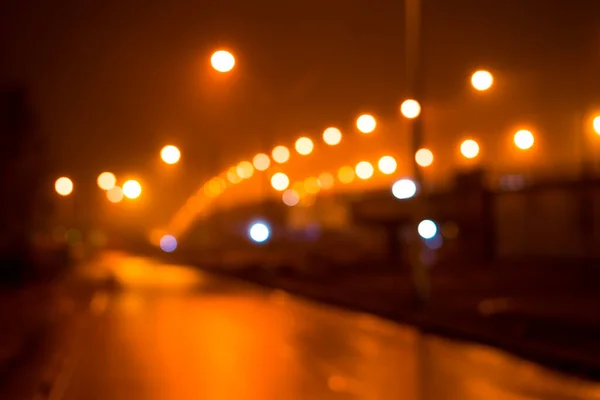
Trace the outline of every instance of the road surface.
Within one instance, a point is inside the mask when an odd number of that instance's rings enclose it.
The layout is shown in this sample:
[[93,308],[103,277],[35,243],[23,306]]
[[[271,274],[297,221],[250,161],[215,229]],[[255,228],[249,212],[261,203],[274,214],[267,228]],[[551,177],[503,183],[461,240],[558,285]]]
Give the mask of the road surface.
[[[232,399],[409,399],[456,400],[600,399],[600,384],[562,375],[492,348],[420,334],[415,330],[364,314],[346,311],[300,300],[284,293],[213,277],[183,266],[164,265],[155,260],[108,252],[99,260],[82,267],[76,290],[61,302],[60,315],[67,315],[27,364],[16,370],[0,392],[0,398],[15,399],[87,400]],[[107,273],[115,274],[122,288],[117,290],[82,283],[102,280]]]

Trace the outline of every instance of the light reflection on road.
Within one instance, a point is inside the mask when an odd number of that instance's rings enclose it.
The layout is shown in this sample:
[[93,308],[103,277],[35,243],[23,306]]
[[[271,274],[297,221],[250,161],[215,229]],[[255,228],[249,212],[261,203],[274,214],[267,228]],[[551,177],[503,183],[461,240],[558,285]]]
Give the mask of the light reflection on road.
[[[562,375],[488,347],[452,341],[433,336],[421,336],[417,331],[364,314],[343,311],[302,301],[279,291],[265,291],[255,287],[216,279],[188,268],[162,265],[151,260],[114,255],[110,262],[98,262],[114,271],[125,288],[120,291],[96,296],[111,296],[103,311],[92,316],[79,351],[81,357],[65,393],[64,399],[319,399],[507,399],[600,399],[600,385]],[[171,291],[148,291],[147,288],[167,288]],[[181,290],[196,286],[198,291]]]

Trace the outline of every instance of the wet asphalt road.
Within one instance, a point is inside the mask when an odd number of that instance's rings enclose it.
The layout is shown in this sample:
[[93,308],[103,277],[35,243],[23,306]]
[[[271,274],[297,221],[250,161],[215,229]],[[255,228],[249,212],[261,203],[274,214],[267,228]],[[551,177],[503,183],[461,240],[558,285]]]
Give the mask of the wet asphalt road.
[[[492,348],[420,334],[415,330],[364,314],[346,311],[300,300],[285,293],[212,277],[184,266],[163,265],[155,260],[108,252],[101,260],[81,267],[75,290],[61,300],[60,323],[26,364],[20,366],[0,391],[0,399],[92,400],[225,399],[455,399],[459,400],[600,399],[600,384],[562,375]],[[117,276],[121,289],[88,284],[101,281],[110,273]]]

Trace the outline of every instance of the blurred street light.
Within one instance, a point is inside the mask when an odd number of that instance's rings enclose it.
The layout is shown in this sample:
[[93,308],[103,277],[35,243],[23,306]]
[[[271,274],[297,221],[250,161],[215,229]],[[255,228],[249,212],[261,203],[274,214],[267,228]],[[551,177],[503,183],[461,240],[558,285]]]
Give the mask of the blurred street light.
[[272,153],[272,157],[274,161],[280,164],[282,164],[288,161],[290,157],[290,153],[287,147],[283,146],[278,146],[273,149]]
[[239,177],[243,179],[249,179],[247,178],[253,177],[252,176],[254,172],[254,168],[250,162],[246,161],[243,161],[238,164],[236,171]]
[[282,196],[282,200],[285,205],[292,207],[298,204],[300,200],[300,196],[296,190],[292,189],[288,189],[286,190],[285,190]]
[[460,147],[461,154],[466,158],[468,159],[472,159],[478,156],[479,152],[480,152],[480,148],[478,144],[475,140],[468,139],[468,140],[463,141]]
[[437,234],[438,228],[437,230],[437,225],[431,220],[426,219],[426,220],[421,221],[418,226],[418,232],[420,236],[424,239],[431,239]]
[[355,177],[355,172],[353,168],[349,166],[344,166],[339,169],[337,174],[339,181],[345,184],[348,184],[354,181]]
[[164,235],[160,240],[159,244],[161,249],[165,252],[172,252],[176,250],[178,245],[177,240],[174,236],[170,235]]
[[596,116],[593,121],[593,127],[596,134],[600,135],[600,116]]
[[260,171],[264,171],[269,168],[270,163],[270,159],[268,155],[263,153],[258,153],[253,159],[253,165],[256,170]]
[[524,150],[530,149],[534,144],[534,136],[530,131],[526,130],[519,130],[514,136],[514,143],[519,149]]
[[112,189],[116,184],[116,179],[115,175],[109,172],[103,172],[98,176],[97,181],[98,186],[103,190],[107,191],[108,190]]
[[308,155],[313,151],[314,145],[311,139],[310,139],[306,137],[300,137],[295,143],[295,148],[298,153],[302,155]]
[[392,187],[392,192],[393,196],[400,200],[412,198],[416,194],[417,190],[417,186],[416,186],[415,182],[409,179],[402,179],[395,182]]
[[472,75],[471,79],[471,83],[474,88],[479,91],[484,91],[489,89],[493,84],[494,79],[491,73],[487,71],[483,70],[478,70]]
[[428,149],[424,148],[422,148],[417,151],[415,155],[415,160],[418,165],[422,167],[427,167],[431,165],[433,163],[434,159],[433,153]]
[[421,107],[418,101],[411,99],[409,99],[404,101],[401,105],[400,109],[402,114],[405,118],[412,119],[416,118],[420,115],[421,109]]
[[332,188],[335,182],[335,179],[331,173],[326,172],[319,175],[318,180],[319,187],[323,189],[328,189]]
[[396,161],[393,157],[389,156],[384,156],[382,157],[381,157],[378,163],[378,167],[381,172],[386,175],[389,175],[395,172],[397,168],[397,163]]
[[176,164],[180,159],[181,155],[180,150],[176,147],[172,145],[169,145],[162,148],[161,153],[161,159],[167,164],[171,164],[169,165]]
[[342,136],[341,132],[339,129],[332,127],[326,129],[323,133],[323,139],[326,144],[333,146],[338,144],[341,142]]
[[290,182],[288,176],[283,173],[279,172],[273,175],[271,179],[271,184],[274,189],[278,191],[283,191],[288,188]]
[[355,170],[356,175],[361,179],[364,180],[370,179],[373,175],[374,173],[374,169],[371,163],[370,163],[366,161],[361,161],[356,165]]
[[227,172],[226,175],[227,179],[230,183],[235,184],[239,183],[243,180],[242,179],[237,173],[237,167],[230,167]]
[[214,69],[219,72],[225,73],[230,71],[234,68],[235,64],[235,59],[233,55],[229,52],[224,50],[220,50],[212,54],[211,60],[211,64]]
[[356,125],[359,131],[365,134],[367,134],[371,133],[375,130],[376,126],[376,121],[374,117],[368,114],[364,114],[360,116],[359,116],[356,122]]
[[129,180],[123,184],[123,188],[122,188],[124,196],[130,199],[134,199],[138,198],[141,194],[142,190],[140,183],[135,180]]
[[116,186],[113,187],[106,192],[107,199],[111,202],[113,203],[117,203],[121,202],[124,196],[123,191],[120,187]]
[[55,190],[58,194],[62,196],[66,196],[70,195],[73,191],[74,186],[72,180],[67,177],[61,177],[56,180],[55,185]]
[[267,224],[262,222],[254,222],[250,227],[248,231],[248,236],[249,234],[250,239],[257,243],[262,243],[269,239],[270,234],[270,230]]

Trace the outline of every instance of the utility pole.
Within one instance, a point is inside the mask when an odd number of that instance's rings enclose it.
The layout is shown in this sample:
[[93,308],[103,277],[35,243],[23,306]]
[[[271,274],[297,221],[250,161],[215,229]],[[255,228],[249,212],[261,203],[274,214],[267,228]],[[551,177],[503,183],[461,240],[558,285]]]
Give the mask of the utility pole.
[[[415,99],[421,103],[422,79],[421,28],[421,0],[405,0],[405,53],[407,93],[409,98]],[[409,120],[409,134],[411,138],[412,161],[414,178],[420,188],[423,180],[421,169],[416,162],[415,157],[416,152],[421,148],[423,143],[422,124],[422,118],[419,117]]]
[[[422,171],[415,158],[417,151],[422,147],[423,139],[422,116],[409,120],[409,133],[411,140],[412,161],[414,181],[421,192],[413,218],[412,230],[414,235],[410,260],[411,264],[413,284],[414,305],[419,308],[423,306],[429,297],[429,284],[428,267],[424,265],[422,260],[423,246],[421,238],[417,235],[417,226],[425,211],[425,200],[423,196],[424,183]],[[408,98],[422,102],[422,62],[421,39],[421,0],[405,0],[405,52],[407,92]]]

